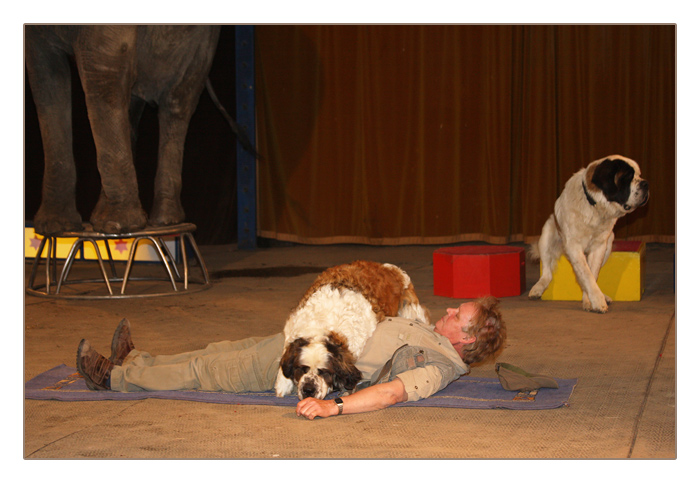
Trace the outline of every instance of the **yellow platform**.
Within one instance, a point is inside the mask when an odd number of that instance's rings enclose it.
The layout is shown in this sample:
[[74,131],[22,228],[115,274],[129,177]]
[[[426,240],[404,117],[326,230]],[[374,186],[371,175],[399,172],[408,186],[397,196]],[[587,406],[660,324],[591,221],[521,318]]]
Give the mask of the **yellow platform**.
[[[636,241],[615,241],[613,245],[613,249],[608,260],[602,268],[598,278],[598,284],[602,291],[614,301],[639,301],[644,291],[645,269],[645,243]],[[566,257],[562,255],[554,272],[552,281],[541,297],[544,300],[581,300],[583,295],[570,263]]]
[[[107,240],[113,260],[118,261],[127,261],[130,250],[134,239],[126,238],[116,238]],[[25,258],[35,258],[43,236],[35,233],[33,227],[25,227],[24,245]],[[153,262],[158,262],[160,261],[157,251],[149,244],[144,244],[144,247],[140,246],[134,257],[134,261]],[[56,241],[56,259],[65,259],[68,255],[70,250],[77,238],[60,237]],[[96,260],[97,258],[93,244],[85,244],[76,260]],[[172,254],[179,260],[179,253],[175,237],[163,237],[166,245]],[[98,245],[101,257],[106,260],[108,256],[106,249],[104,246],[104,241],[100,241]],[[46,258],[46,249],[43,250],[42,258]]]

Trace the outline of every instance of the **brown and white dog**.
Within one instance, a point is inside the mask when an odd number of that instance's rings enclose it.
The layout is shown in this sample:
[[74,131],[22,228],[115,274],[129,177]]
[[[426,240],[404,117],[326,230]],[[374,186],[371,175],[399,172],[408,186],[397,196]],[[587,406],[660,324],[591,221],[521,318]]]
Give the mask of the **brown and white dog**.
[[618,155],[612,155],[592,162],[573,175],[567,182],[560,196],[555,203],[554,212],[545,223],[537,244],[533,244],[529,254],[532,259],[542,259],[542,275],[529,293],[529,298],[540,298],[550,283],[560,255],[564,253],[570,262],[583,293],[583,309],[605,314],[611,301],[600,289],[597,283],[598,273],[610,255],[614,238],[613,228],[618,219],[647,203],[649,196],[648,183],[640,177],[640,168],[634,160]]
[[320,274],[288,318],[284,329],[285,343],[275,387],[276,396],[283,397],[296,391],[300,400],[307,397],[324,398],[332,391],[339,390],[352,391],[363,376],[354,364],[380,321],[389,316],[400,316],[429,323],[426,311],[420,304],[409,276],[395,265],[366,261],[357,261],[330,268]]

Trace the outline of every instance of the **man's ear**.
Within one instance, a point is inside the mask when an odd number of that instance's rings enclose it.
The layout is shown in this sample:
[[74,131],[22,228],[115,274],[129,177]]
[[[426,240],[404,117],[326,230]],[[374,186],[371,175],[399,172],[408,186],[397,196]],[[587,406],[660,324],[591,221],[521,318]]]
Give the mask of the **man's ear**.
[[469,336],[465,335],[466,338],[461,340],[460,343],[454,346],[457,351],[461,354],[465,351],[471,351],[475,349],[477,340],[476,336]]

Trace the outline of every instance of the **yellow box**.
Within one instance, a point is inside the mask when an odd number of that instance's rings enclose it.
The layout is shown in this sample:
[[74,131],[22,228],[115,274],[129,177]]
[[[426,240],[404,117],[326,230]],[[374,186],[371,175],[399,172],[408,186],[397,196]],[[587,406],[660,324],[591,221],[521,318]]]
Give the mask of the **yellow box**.
[[[114,261],[127,261],[133,240],[129,238],[108,239],[109,248]],[[25,258],[35,258],[43,236],[35,233],[33,227],[25,227]],[[140,241],[133,261],[158,262],[160,258],[152,243],[148,241]],[[58,259],[65,259],[77,238],[69,238],[59,237],[56,242],[56,255]],[[82,251],[75,256],[76,260],[96,260],[97,258],[93,244],[88,242],[83,244]],[[178,245],[174,237],[164,238],[166,245],[175,259],[179,261]],[[100,255],[104,260],[108,260],[108,255],[103,239],[96,242],[100,251]],[[42,258],[46,258],[47,248],[46,245],[43,249]]]
[[[615,241],[609,258],[602,268],[597,281],[600,289],[614,301],[639,301],[644,291],[645,271],[645,243],[636,241]],[[581,300],[583,295],[570,263],[566,257],[562,255],[554,272],[552,281],[541,297],[544,300]],[[542,271],[540,263],[540,275]]]

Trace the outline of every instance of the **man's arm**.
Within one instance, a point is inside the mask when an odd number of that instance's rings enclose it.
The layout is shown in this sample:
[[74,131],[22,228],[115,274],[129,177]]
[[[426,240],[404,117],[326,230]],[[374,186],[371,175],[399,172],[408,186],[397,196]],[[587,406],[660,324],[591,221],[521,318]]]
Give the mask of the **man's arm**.
[[[406,401],[408,397],[402,380],[397,378],[389,382],[368,387],[348,396],[343,397],[343,414],[362,413],[386,408],[397,403]],[[298,416],[303,416],[311,420],[317,417],[328,417],[338,414],[338,408],[334,400],[323,400],[312,398],[306,398],[298,403],[296,411]]]

